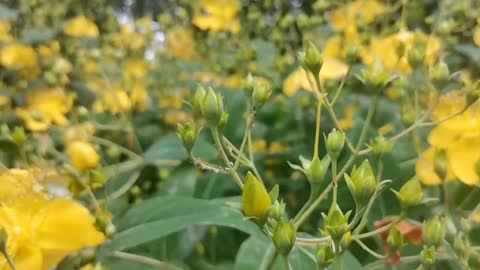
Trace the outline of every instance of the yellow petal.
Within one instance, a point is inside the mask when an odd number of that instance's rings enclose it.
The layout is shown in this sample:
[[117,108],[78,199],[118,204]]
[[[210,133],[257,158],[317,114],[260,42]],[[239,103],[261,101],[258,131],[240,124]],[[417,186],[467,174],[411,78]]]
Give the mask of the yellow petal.
[[451,167],[455,175],[463,182],[468,185],[472,185],[477,184],[479,180],[480,180],[475,168],[476,163],[480,160],[480,138],[469,138],[460,140],[456,143],[450,146],[447,152],[448,160]]
[[67,152],[71,162],[74,167],[79,171],[84,171],[95,168],[98,164],[100,160],[100,157],[96,151],[91,144],[85,141],[75,141],[68,145]]
[[35,216],[32,223],[36,233],[35,242],[42,250],[46,256],[58,255],[64,253],[76,251],[87,246],[95,246],[102,243],[105,239],[102,233],[96,230],[94,225],[95,219],[86,208],[76,202],[65,199],[55,199],[47,203]]
[[435,172],[433,164],[435,149],[432,147],[422,153],[418,160],[417,160],[415,168],[417,176],[423,184],[428,185],[436,185],[441,184],[441,180]]
[[332,80],[339,79],[345,76],[348,70],[348,66],[340,60],[332,58],[328,58],[326,59],[325,59],[320,72],[320,79],[321,81],[328,80]]
[[244,189],[242,195],[242,207],[244,214],[248,217],[252,217],[258,219],[263,219],[266,212],[271,206],[271,200],[263,184],[254,176],[249,172],[246,177]]
[[15,261],[15,265],[17,270],[43,270],[44,268],[42,254],[40,249],[36,247],[29,245],[25,245],[19,250],[18,250],[13,259]]
[[443,125],[439,125],[441,126],[438,126],[432,130],[428,137],[428,141],[430,145],[437,147],[437,148],[444,149],[448,147],[454,143],[459,137],[459,132],[451,129]]
[[476,26],[473,33],[473,40],[475,44],[479,47],[480,47],[480,24]]

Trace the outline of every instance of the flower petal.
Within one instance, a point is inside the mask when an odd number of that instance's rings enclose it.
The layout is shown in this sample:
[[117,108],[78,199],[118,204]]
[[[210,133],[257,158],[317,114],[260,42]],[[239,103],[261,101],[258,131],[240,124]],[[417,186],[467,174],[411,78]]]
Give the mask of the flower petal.
[[480,181],[479,176],[476,172],[475,168],[475,164],[480,160],[480,139],[476,138],[471,138],[467,139],[463,139],[459,141],[453,145],[451,145],[447,151],[448,161],[455,175],[463,182],[468,185],[472,185],[476,184]]

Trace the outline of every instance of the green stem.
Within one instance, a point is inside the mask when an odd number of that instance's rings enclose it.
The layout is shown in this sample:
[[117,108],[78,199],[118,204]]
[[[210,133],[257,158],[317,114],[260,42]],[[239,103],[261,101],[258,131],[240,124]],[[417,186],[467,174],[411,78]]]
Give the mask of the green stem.
[[241,179],[235,170],[233,170],[233,166],[224,150],[222,143],[221,144],[219,133],[217,129],[212,128],[211,130],[214,141],[217,148],[219,150],[223,160],[225,164],[229,169],[232,176],[237,185],[243,190],[243,183]]
[[[255,112],[253,112],[249,114],[245,131],[239,151],[241,153],[243,153],[244,149],[245,146],[248,138],[248,134],[250,134],[251,130],[252,129],[255,117]],[[233,167],[234,170],[237,170],[240,164],[240,158],[237,158]]]
[[338,178],[336,177],[337,173],[337,160],[335,159],[333,160],[332,161],[332,174],[333,192],[333,198],[332,205],[336,205],[337,203],[338,184]]
[[274,265],[277,257],[278,257],[279,254],[276,248],[274,252],[272,255],[269,260],[269,262],[267,266],[266,270],[273,270]]
[[343,270],[343,254],[341,253],[337,253],[334,260],[335,269],[338,270]]
[[330,104],[333,106],[337,100],[341,93],[345,85],[346,81],[348,78],[351,72],[351,66],[349,66],[347,71],[339,86],[339,87],[336,92],[335,95]]
[[321,116],[322,103],[319,99],[318,101],[317,109],[316,122],[315,140],[314,147],[314,158],[317,158],[318,156],[318,152],[320,136],[320,132]]

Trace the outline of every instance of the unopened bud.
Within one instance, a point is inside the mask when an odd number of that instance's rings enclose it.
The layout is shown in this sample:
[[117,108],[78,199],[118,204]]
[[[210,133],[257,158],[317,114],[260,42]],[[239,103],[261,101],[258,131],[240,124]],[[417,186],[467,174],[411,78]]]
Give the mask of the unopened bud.
[[354,167],[351,173],[351,178],[345,173],[345,179],[348,187],[358,206],[364,206],[368,203],[375,192],[377,184],[372,168],[368,160],[366,160],[360,165],[359,169]]
[[268,211],[268,216],[272,218],[278,222],[282,220],[284,220],[285,214],[285,204],[286,203],[282,202],[275,201]]
[[307,168],[304,167],[305,171],[308,181],[312,184],[318,184],[322,182],[328,169],[330,162],[330,158],[326,155],[321,161],[318,157],[314,157],[313,159]]
[[423,269],[427,270],[431,268],[434,263],[436,259],[436,252],[435,247],[431,246],[433,247],[424,246],[424,247],[420,254],[422,263]]
[[322,55],[318,49],[316,48],[314,44],[310,42],[307,46],[305,52],[299,54],[299,60],[302,67],[306,70],[311,72],[314,76],[318,76],[319,73],[323,64],[323,59]]
[[346,134],[341,131],[337,131],[336,129],[333,129],[328,135],[326,141],[326,148],[329,155],[332,160],[336,160],[339,156],[344,146],[345,140],[345,135]]
[[429,69],[429,75],[433,83],[437,88],[438,90],[442,90],[446,85],[449,79],[450,74],[448,66],[444,61],[441,61]]
[[92,189],[95,189],[100,188],[104,186],[106,182],[106,177],[103,171],[99,169],[89,170],[89,177],[90,181],[89,183]]
[[197,115],[201,115],[202,113],[202,104],[206,94],[206,91],[204,87],[200,85],[198,85],[195,91],[193,98],[193,105],[194,113]]
[[378,136],[374,138],[370,144],[370,146],[375,154],[379,156],[383,156],[386,154],[390,153],[393,147],[393,143],[387,139],[383,136]]
[[351,46],[347,46],[346,51],[346,61],[350,66],[354,64],[358,61],[359,52],[359,48],[358,47],[354,45],[349,45]]
[[190,153],[195,143],[197,136],[197,134],[195,128],[194,123],[187,123],[184,125],[178,124],[177,127],[177,134],[181,141],[187,152]]
[[434,247],[438,248],[441,244],[443,240],[445,233],[445,227],[444,220],[438,217],[434,217],[424,222],[422,233],[422,238],[425,245],[429,247]]
[[407,56],[408,62],[412,68],[418,68],[423,66],[424,65],[425,53],[425,47],[423,46],[417,46],[419,47],[414,47],[407,52]]
[[335,255],[331,245],[323,245],[317,247],[316,255],[317,265],[317,269],[325,269],[334,262]]
[[387,239],[387,244],[392,251],[393,252],[397,251],[400,248],[405,244],[405,240],[404,240],[403,236],[396,226],[397,225],[394,225],[390,228],[389,233]]
[[422,188],[420,183],[416,177],[415,177],[405,183],[402,187],[398,193],[396,193],[397,197],[399,200],[401,204],[402,208],[407,209],[412,207],[417,206],[422,203],[423,197],[423,193]]
[[207,121],[208,121],[210,125],[214,126],[218,126],[219,123],[222,117],[223,111],[224,113],[223,102],[222,97],[216,93],[215,92],[210,86],[203,100],[201,108],[202,110],[202,114]]
[[263,184],[249,171],[246,176],[244,189],[242,195],[242,209],[245,216],[248,217],[254,218],[259,220],[263,220],[265,214],[272,204],[271,200]]
[[273,240],[279,252],[284,255],[288,255],[295,243],[296,236],[296,232],[295,227],[292,221],[288,222],[284,221],[279,221],[276,226],[273,233]]
[[394,77],[393,78],[382,65],[380,62],[375,62],[372,66],[362,72],[362,77],[361,79],[364,83],[368,90],[374,93],[383,90],[386,85],[391,81],[392,81]]
[[475,81],[477,82],[470,83],[466,85],[466,94],[467,106],[469,106],[477,101],[480,97],[480,80]]
[[255,80],[251,73],[249,73],[244,81],[244,87],[247,94],[247,96],[252,96],[254,90],[255,84]]
[[327,217],[324,216],[325,223],[324,226],[326,234],[330,236],[334,242],[339,242],[348,229],[348,215],[344,215],[338,204],[334,203],[330,208]]
[[352,240],[352,236],[350,230],[343,235],[343,236],[340,242],[340,246],[341,250],[340,251],[346,250],[350,245]]
[[23,145],[26,140],[27,140],[27,136],[23,127],[15,127],[15,128],[12,133],[12,140],[18,145]]
[[261,84],[259,85],[255,85],[254,88],[252,96],[252,103],[256,111],[260,110],[263,105],[267,102],[270,96],[271,92],[266,86],[265,84]]

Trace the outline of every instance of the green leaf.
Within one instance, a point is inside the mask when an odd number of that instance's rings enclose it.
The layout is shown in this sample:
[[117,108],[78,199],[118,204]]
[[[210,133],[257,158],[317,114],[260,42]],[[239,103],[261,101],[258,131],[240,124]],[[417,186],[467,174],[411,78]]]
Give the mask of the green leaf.
[[191,198],[162,196],[145,201],[141,204],[133,208],[122,217],[114,222],[118,230],[117,236],[105,245],[105,251],[119,250],[123,250],[137,246],[166,236],[173,233],[194,225],[216,225],[229,227],[237,229],[252,235],[260,236],[262,232],[252,223],[246,221],[240,212],[225,205],[223,201],[211,201]]
[[195,186],[197,179],[197,172],[196,168],[190,165],[183,165],[174,169],[168,178],[161,187],[163,193],[172,195],[192,197],[195,190]]

